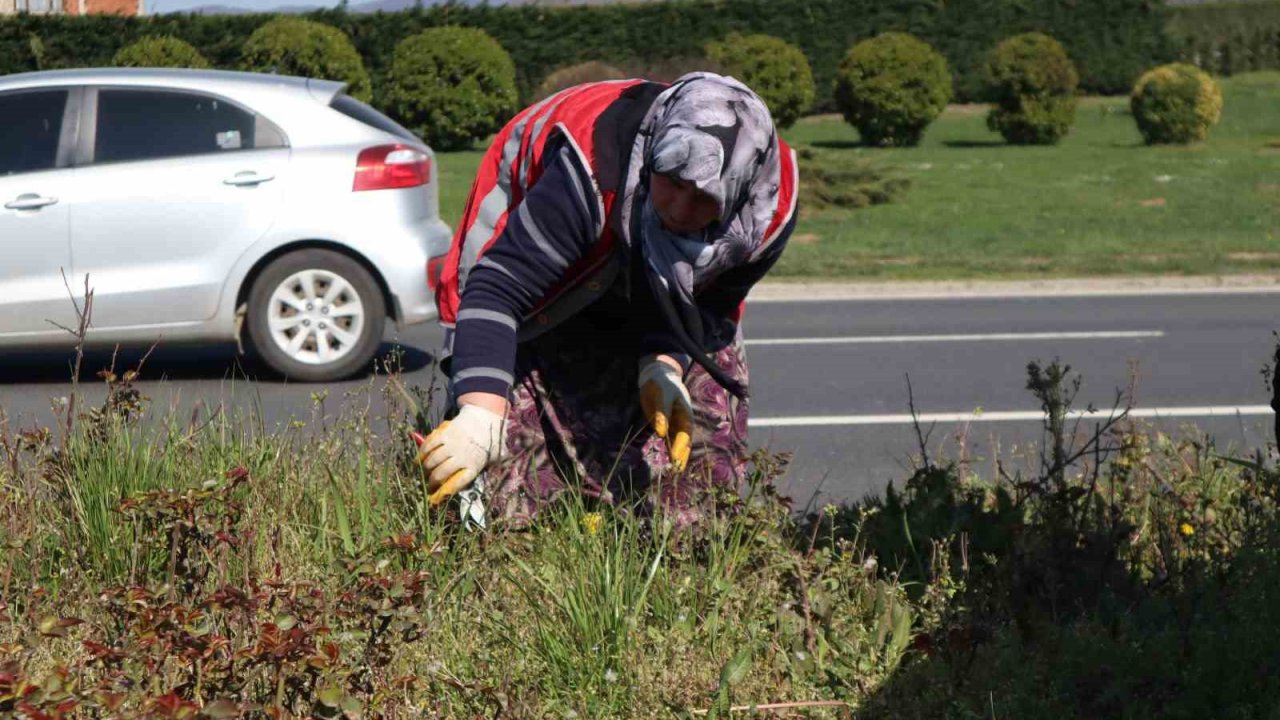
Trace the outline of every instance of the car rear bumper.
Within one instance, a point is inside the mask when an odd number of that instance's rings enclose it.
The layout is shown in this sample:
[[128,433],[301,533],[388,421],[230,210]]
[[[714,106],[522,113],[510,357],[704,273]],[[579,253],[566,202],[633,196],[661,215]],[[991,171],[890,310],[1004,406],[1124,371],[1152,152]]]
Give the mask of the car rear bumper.
[[383,259],[378,265],[395,304],[394,312],[398,328],[425,323],[434,320],[438,317],[434,294],[428,283],[427,264],[431,257],[444,254],[450,245],[452,233],[448,225],[438,218],[431,218],[415,226],[412,231],[416,237],[414,242],[406,242],[401,245],[412,249],[412,256],[401,256]]

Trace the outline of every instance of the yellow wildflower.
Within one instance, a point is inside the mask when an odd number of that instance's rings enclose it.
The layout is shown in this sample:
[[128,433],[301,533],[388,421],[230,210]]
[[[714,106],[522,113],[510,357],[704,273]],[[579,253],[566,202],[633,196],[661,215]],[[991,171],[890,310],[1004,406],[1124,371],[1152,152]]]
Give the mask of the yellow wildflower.
[[588,512],[582,518],[582,524],[588,535],[596,535],[600,530],[602,523],[602,515],[598,512]]
[[1180,525],[1180,530],[1183,535],[1189,537],[1195,534],[1195,528],[1190,524],[1185,522]]

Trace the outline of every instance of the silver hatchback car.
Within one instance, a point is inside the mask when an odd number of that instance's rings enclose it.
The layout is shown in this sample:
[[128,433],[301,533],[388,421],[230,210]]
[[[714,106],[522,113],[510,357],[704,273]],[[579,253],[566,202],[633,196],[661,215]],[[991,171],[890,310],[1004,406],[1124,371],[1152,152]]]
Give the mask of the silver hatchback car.
[[344,93],[342,83],[262,74],[182,70],[103,69],[25,73],[0,78],[0,347],[64,346],[77,317],[63,277],[79,292],[86,274],[95,295],[88,343],[109,345],[238,340],[243,332],[264,362],[287,377],[313,382],[347,377],[365,368],[381,343],[387,318],[401,327],[433,320],[437,312],[428,281],[428,262],[447,253],[451,232],[439,216],[434,154],[422,140],[377,111]]

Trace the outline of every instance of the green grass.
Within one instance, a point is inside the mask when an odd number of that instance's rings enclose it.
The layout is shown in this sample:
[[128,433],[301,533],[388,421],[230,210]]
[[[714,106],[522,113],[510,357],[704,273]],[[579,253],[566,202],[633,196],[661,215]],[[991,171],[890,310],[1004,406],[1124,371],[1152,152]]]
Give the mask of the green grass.
[[830,210],[804,217],[776,275],[912,279],[1097,275],[1144,273],[1214,273],[1280,268],[1280,170],[1280,73],[1266,73],[1225,80],[1225,117],[1205,143],[1188,147],[1148,147],[1143,145],[1123,98],[1089,99],[1081,103],[1073,129],[1060,145],[1049,147],[1010,147],[986,128],[983,108],[952,108],[932,126],[920,147],[888,150],[859,147],[854,129],[830,118],[807,119],[787,134],[792,143],[839,149],[848,158],[870,159],[905,171],[913,187],[894,203],[853,211]]
[[[1123,98],[1087,98],[1081,103],[1073,130],[1060,145],[1051,147],[1010,147],[986,128],[984,108],[952,107],[931,127],[919,148],[883,149],[860,147],[856,131],[833,115],[805,119],[784,134],[792,144],[815,147],[831,165],[880,165],[910,180],[910,188],[888,204],[858,209],[829,209],[804,213],[789,248],[771,277],[874,279],[1020,278],[1137,274],[1206,274],[1280,269],[1280,73],[1267,72],[1224,79],[1225,115],[1206,142],[1188,147],[1148,147],[1143,145]],[[441,155],[443,209],[450,224],[460,215],[480,153]]]

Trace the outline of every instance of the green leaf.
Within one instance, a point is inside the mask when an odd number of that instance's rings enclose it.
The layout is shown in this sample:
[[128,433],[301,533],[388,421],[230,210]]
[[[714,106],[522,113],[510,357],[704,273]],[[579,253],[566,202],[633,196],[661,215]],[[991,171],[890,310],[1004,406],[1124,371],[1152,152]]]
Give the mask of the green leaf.
[[344,715],[350,720],[360,720],[363,716],[363,705],[355,698],[348,695],[343,697],[340,706]]
[[228,699],[218,699],[206,705],[201,713],[202,716],[216,720],[228,720],[239,717],[241,713],[237,705]]
[[326,707],[335,708],[339,708],[343,698],[343,694],[340,688],[329,686],[321,690],[317,695],[318,701]]
[[720,679],[720,687],[723,689],[731,687],[739,683],[745,677],[750,665],[751,653],[748,649],[741,652],[726,663],[721,670]]
[[331,491],[338,527],[338,532],[345,551],[349,557],[356,554],[356,545],[352,533],[348,514],[345,502],[340,493],[336,479],[335,479],[331,470],[329,474]]
[[65,631],[59,632],[57,625],[57,618],[52,616],[46,616],[39,621],[38,625],[38,629],[41,635],[48,636],[58,636],[65,635]]
[[371,521],[371,507],[368,481],[368,447],[362,444],[357,466],[357,496],[359,501],[358,506],[362,537],[367,538],[372,536]]
[[84,623],[82,620],[75,618],[58,618],[54,616],[46,616],[38,622],[38,629],[41,635],[48,637],[66,637],[68,628]]

